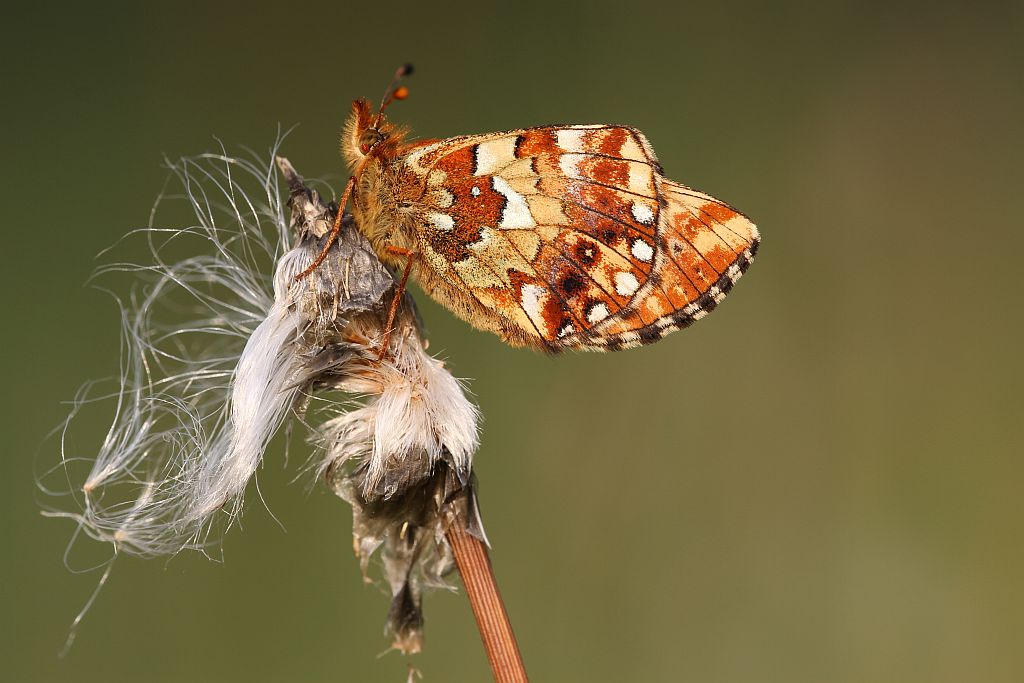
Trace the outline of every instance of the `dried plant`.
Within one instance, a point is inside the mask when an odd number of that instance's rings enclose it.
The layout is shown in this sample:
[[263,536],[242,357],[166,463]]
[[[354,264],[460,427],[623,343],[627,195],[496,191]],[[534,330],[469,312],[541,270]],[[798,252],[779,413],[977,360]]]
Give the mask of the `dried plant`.
[[[242,511],[243,497],[271,441],[284,423],[308,426],[327,416],[309,435],[322,457],[310,465],[353,509],[355,546],[365,573],[378,550],[393,598],[387,621],[397,649],[418,652],[422,642],[421,590],[440,583],[453,566],[452,548],[445,536],[453,530],[484,541],[473,492],[472,459],[478,445],[478,412],[459,381],[427,351],[412,299],[404,294],[385,354],[378,353],[396,280],[346,218],[346,227],[323,263],[309,278],[294,280],[317,256],[338,209],[325,204],[284,159],[262,162],[221,153],[183,159],[169,166],[182,193],[161,195],[153,216],[174,198],[184,201],[194,214],[194,225],[185,229],[150,226],[131,235],[148,242],[152,264],[117,263],[101,268],[98,277],[128,272],[137,282],[126,299],[120,299],[122,326],[121,370],[115,391],[102,395],[92,383],[78,395],[63,430],[61,463],[40,480],[45,492],[62,493],[50,483],[55,475],[69,482],[76,509],[51,509],[46,514],[74,519],[79,533],[111,544],[115,552],[151,557],[193,549],[209,554]],[[82,452],[66,438],[84,406],[113,404],[114,416],[99,450]],[[88,474],[76,481],[78,464],[88,463]],[[281,173],[291,192],[281,195]],[[169,254],[195,250],[176,261]]]

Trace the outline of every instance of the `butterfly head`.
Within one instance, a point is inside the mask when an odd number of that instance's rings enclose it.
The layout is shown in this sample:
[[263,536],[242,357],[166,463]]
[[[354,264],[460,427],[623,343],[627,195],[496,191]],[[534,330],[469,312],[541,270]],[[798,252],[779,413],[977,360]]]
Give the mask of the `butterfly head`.
[[382,131],[380,127],[369,127],[360,133],[358,141],[359,152],[363,155],[368,155],[373,148],[382,141],[387,138],[387,134]]
[[397,147],[397,143],[404,137],[404,131],[399,130],[384,117],[384,111],[393,101],[405,99],[409,93],[408,88],[398,84],[402,79],[412,73],[412,65],[406,64],[398,69],[381,102],[379,109],[374,113],[368,100],[360,99],[353,102],[352,112],[346,125],[342,143],[342,152],[351,167],[356,168],[370,156],[384,156]]

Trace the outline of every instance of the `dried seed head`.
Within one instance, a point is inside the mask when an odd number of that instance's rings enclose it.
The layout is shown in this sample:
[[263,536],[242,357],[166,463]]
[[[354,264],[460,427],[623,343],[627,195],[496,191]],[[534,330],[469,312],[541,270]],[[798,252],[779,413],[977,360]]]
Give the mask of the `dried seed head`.
[[[104,398],[115,402],[114,420],[97,453],[81,455],[66,441],[55,474],[70,473],[74,462],[86,459],[93,463],[75,497],[80,509],[48,513],[74,519],[86,534],[114,545],[115,551],[146,556],[173,554],[187,547],[207,551],[240,512],[243,494],[270,441],[291,410],[306,408],[312,392],[341,391],[360,397],[351,410],[329,401],[333,414],[313,437],[325,452],[318,470],[354,510],[354,534],[364,567],[379,547],[394,600],[388,620],[398,648],[411,652],[420,648],[422,586],[439,584],[452,563],[444,532],[455,513],[475,519],[471,462],[478,443],[478,411],[442,363],[426,353],[412,299],[404,298],[384,361],[375,361],[395,280],[349,221],[318,270],[298,283],[293,278],[315,259],[334,213],[283,158],[276,160],[290,188],[288,220],[275,166],[220,154],[182,160],[169,166],[194,213],[195,224],[182,230],[151,227],[137,232],[149,241],[153,264],[115,263],[99,274],[128,273],[142,280],[122,302],[122,366],[115,393],[94,398],[88,386],[79,396],[65,425],[65,434],[82,408]],[[198,242],[197,254],[176,262],[165,258],[169,243]],[[201,311],[194,319],[181,319],[182,310]]]
[[[329,317],[323,312],[339,307],[337,287],[329,297],[314,273],[311,279],[315,307],[303,309],[308,322],[308,355],[297,377],[307,388],[332,388],[363,397],[360,405],[324,422],[319,434],[326,451],[320,469],[335,492],[352,505],[354,540],[365,576],[371,555],[380,550],[393,601],[387,619],[394,647],[409,654],[422,648],[422,586],[440,585],[454,563],[444,534],[456,515],[475,521],[473,528],[483,538],[472,487],[472,457],[478,445],[478,412],[460,385],[441,362],[426,353],[412,299],[404,297],[386,355],[377,361],[376,345],[383,337],[387,306],[352,312],[340,303],[346,321],[323,324]],[[340,250],[342,260],[370,247],[358,231],[344,231],[331,251]],[[297,190],[293,182],[292,215],[300,221],[319,214],[307,206],[319,198]],[[320,246],[308,236],[305,240],[308,260],[317,256]],[[374,279],[363,276],[358,285],[364,287]],[[380,301],[390,303],[392,289]]]

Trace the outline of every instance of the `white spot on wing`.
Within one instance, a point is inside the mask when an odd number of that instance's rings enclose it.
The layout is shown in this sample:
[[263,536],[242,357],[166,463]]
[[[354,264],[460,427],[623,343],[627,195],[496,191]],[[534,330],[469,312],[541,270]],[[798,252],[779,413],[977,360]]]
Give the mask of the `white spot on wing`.
[[592,324],[596,324],[606,318],[609,314],[607,306],[603,303],[597,303],[591,307],[587,314],[587,320]]
[[556,141],[559,147],[567,152],[583,152],[583,137],[589,131],[572,128],[570,129],[560,129],[556,131]]
[[476,167],[473,175],[479,176],[492,174],[509,164],[515,159],[514,151],[515,143],[515,137],[500,137],[476,145],[475,154]]
[[636,292],[639,287],[639,283],[636,277],[631,272],[621,271],[615,274],[615,284],[616,292],[621,296],[629,296]]
[[494,176],[492,180],[494,190],[505,196],[506,202],[498,227],[508,229],[533,228],[536,224],[524,196],[516,192],[501,176]]
[[634,202],[632,205],[632,214],[635,220],[640,223],[646,225],[651,225],[654,220],[654,214],[652,209],[647,204],[640,202]]
[[436,229],[446,231],[451,230],[454,226],[454,220],[450,215],[437,212],[433,212],[428,215],[428,217],[431,223]]
[[642,239],[637,238],[633,242],[631,248],[631,252],[636,259],[645,262],[650,262],[653,257],[653,249],[651,245]]
[[492,173],[496,167],[496,160],[492,151],[483,144],[477,146],[475,153],[475,175],[482,175]]
[[471,190],[471,195],[475,197],[479,196],[481,193],[481,191],[479,187],[474,185]]
[[521,295],[521,303],[524,310],[534,322],[538,322],[542,321],[541,315],[542,299],[545,294],[545,289],[539,286],[531,284],[526,284],[522,286]]
[[577,154],[562,154],[559,159],[559,166],[564,176],[571,178],[578,178],[579,175],[577,166],[581,156]]

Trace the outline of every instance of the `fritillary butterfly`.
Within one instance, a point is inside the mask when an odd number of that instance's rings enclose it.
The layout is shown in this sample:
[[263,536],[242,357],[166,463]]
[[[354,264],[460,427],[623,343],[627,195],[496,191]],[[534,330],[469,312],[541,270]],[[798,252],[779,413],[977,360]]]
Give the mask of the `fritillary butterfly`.
[[713,197],[666,178],[646,137],[634,128],[610,125],[557,125],[437,140],[407,141],[407,132],[384,118],[383,110],[393,99],[403,99],[408,91],[396,84],[411,68],[401,68],[376,115],[366,100],[355,101],[342,139],[342,151],[353,172],[340,206],[350,197],[355,222],[384,262],[411,275],[424,291],[474,327],[496,333],[509,344],[555,351],[566,349],[616,350],[653,342],[700,319],[717,306],[749,266],[759,246],[759,232],[747,217]]

